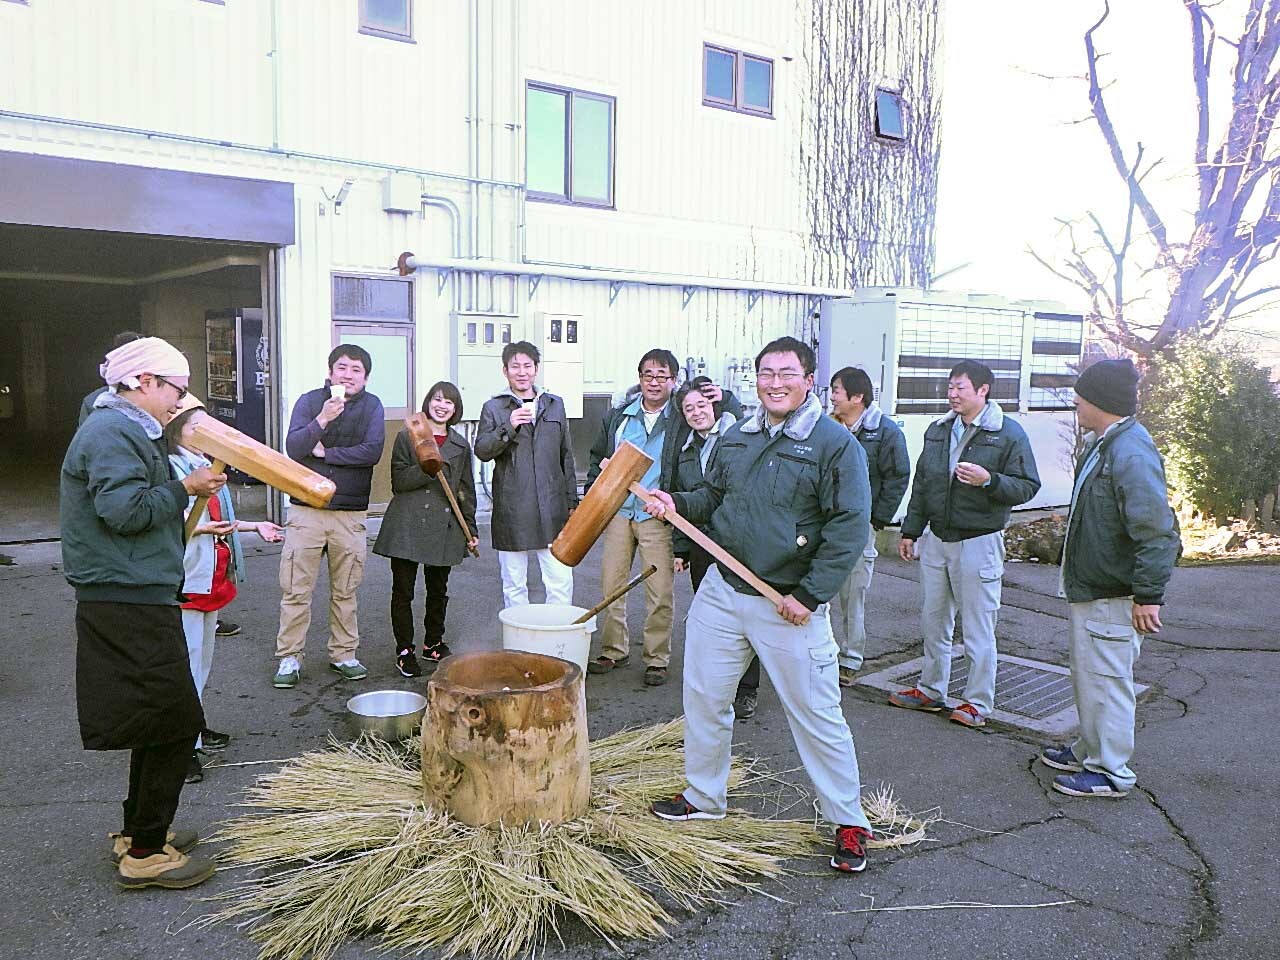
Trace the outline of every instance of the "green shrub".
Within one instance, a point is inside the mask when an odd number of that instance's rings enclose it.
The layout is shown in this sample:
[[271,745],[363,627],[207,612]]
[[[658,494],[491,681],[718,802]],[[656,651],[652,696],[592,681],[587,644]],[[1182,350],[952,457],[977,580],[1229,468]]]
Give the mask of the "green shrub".
[[1139,413],[1165,457],[1169,483],[1176,493],[1202,514],[1220,520],[1240,515],[1246,498],[1260,499],[1268,490],[1274,490],[1280,474],[1280,399],[1265,370],[1256,364],[1242,348],[1187,335],[1151,358],[1143,379]]

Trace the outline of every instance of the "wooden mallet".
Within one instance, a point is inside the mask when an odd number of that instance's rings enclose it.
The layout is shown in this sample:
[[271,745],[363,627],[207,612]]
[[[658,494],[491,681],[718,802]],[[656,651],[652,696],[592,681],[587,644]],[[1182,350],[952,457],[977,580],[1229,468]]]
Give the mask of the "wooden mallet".
[[[337,490],[334,482],[202,411],[198,411],[192,417],[189,425],[196,445],[212,462],[212,470],[217,473],[230,466],[287,494],[294,500],[316,508],[326,507]],[[186,534],[189,539],[203,514],[209,498],[200,496],[196,501],[186,521]]]
[[[653,493],[637,483],[653,463],[653,459],[633,444],[624,441],[617,449],[551,546],[552,555],[568,566],[576,566],[591,548],[629,495],[634,494],[647,504]],[[781,595],[689,521],[674,510],[668,510],[664,518],[773,603],[781,606],[783,599]]]
[[416,412],[406,417],[405,424],[414,454],[422,470],[426,475],[436,477],[442,486],[454,514],[464,534],[469,552],[475,557],[479,557],[478,549],[472,545],[473,535],[465,520],[455,495],[443,471],[444,461],[434,437],[431,424],[426,415],[420,412]]

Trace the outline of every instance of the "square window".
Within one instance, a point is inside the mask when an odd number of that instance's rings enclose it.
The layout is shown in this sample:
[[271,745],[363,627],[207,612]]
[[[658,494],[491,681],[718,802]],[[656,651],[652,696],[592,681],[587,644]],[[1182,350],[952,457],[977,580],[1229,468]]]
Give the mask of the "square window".
[[763,116],[772,116],[773,94],[773,60],[704,43],[702,103],[707,106]]
[[526,87],[526,184],[530,198],[606,207],[613,206],[614,160],[614,98],[603,95],[530,83]]
[[875,99],[875,130],[878,137],[895,141],[901,141],[906,139],[904,108],[902,95],[894,91],[883,89],[877,89]]
[[368,35],[410,42],[413,40],[412,21],[412,0],[359,0],[359,32]]
[[733,52],[707,46],[704,49],[704,100],[711,101],[731,106],[736,103],[736,56]]
[[742,104],[744,109],[766,113],[772,113],[772,80],[773,66],[772,61],[743,55],[743,72],[744,78]]

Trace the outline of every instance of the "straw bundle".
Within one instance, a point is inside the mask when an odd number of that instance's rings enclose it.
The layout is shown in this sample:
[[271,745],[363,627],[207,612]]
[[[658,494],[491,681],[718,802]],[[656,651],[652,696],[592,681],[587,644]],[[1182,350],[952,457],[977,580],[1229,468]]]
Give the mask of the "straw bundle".
[[[509,958],[538,949],[570,915],[615,947],[620,939],[661,937],[671,918],[659,898],[691,910],[730,888],[749,889],[784,872],[783,860],[811,853],[831,841],[808,821],[763,819],[737,810],[726,820],[673,824],[651,817],[649,802],[683,789],[683,720],[617,734],[592,744],[592,804],[587,816],[557,826],[471,828],[426,805],[421,794],[419,752],[364,740],[305,755],[259,781],[244,804],[258,811],[228,823],[217,838],[227,842],[226,861],[256,870],[220,899],[230,903],[197,923],[238,922],[261,944],[260,960],[327,960],[347,939],[377,930],[385,947],[415,951],[439,947],[447,958],[463,953]],[[735,759],[731,781],[740,800],[745,786],[767,780],[752,760]],[[879,800],[881,820],[899,823],[902,837],[926,825],[900,814],[890,792]]]

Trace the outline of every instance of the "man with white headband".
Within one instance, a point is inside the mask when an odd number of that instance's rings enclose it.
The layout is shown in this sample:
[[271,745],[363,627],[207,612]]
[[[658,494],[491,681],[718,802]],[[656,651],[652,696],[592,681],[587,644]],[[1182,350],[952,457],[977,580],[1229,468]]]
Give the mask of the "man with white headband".
[[82,744],[89,750],[131,750],[129,781],[121,833],[112,834],[119,885],[129,890],[146,887],[186,888],[205,881],[214,871],[213,861],[186,856],[199,839],[193,831],[171,831],[190,756],[204,719],[190,670],[178,603],[183,577],[183,514],[190,496],[212,496],[225,484],[226,476],[205,466],[181,480],[172,479],[162,439],[163,428],[186,394],[190,370],[185,356],[161,338],[145,337],[124,344],[108,353],[100,371],[108,389],[94,400],[94,412],[73,436],[60,472],[60,519],[64,573],[76,592],[77,702]]

